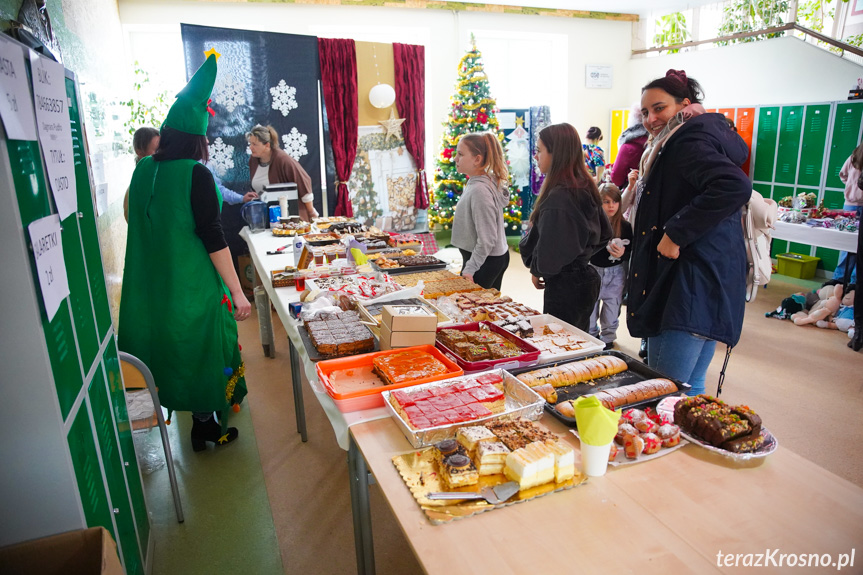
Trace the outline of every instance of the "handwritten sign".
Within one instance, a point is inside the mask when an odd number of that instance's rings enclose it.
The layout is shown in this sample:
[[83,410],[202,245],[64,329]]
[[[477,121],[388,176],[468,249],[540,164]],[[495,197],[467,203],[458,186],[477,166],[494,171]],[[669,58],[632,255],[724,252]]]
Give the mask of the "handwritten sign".
[[65,73],[62,65],[39,55],[31,49],[30,54],[32,80],[38,133],[51,187],[61,221],[77,210],[76,183],[71,128],[65,88]]
[[23,57],[20,47],[5,40],[0,40],[0,114],[8,138],[14,140],[26,140],[33,141],[37,139],[34,111],[30,97]]
[[59,215],[53,214],[30,223],[28,228],[44,303],[48,319],[52,321],[63,300],[70,294],[63,253]]

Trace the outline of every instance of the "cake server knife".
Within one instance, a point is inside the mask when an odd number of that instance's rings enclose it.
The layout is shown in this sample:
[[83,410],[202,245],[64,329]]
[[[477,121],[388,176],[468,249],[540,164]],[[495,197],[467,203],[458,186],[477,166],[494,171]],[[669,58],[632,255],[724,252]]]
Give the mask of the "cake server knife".
[[511,481],[492,487],[485,487],[479,492],[435,492],[427,495],[428,499],[447,500],[466,500],[483,499],[489,503],[495,505],[503,503],[520,490],[517,482]]

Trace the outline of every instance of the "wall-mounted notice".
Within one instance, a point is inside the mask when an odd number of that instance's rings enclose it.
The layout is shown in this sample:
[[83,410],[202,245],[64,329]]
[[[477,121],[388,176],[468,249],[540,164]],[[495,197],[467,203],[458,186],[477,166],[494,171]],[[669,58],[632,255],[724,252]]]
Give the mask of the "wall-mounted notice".
[[8,140],[37,140],[34,112],[30,96],[23,56],[20,47],[5,40],[0,40],[0,113]]
[[585,82],[585,88],[601,88],[608,89],[612,88],[613,80],[613,66],[595,65],[586,65],[585,68],[586,73]]
[[39,55],[31,49],[30,56],[33,89],[38,133],[51,187],[61,221],[77,210],[76,184],[70,122],[65,85],[65,73],[62,65]]
[[60,219],[55,213],[51,215],[32,222],[28,228],[44,303],[48,319],[52,321],[63,300],[69,295],[68,281],[63,254]]

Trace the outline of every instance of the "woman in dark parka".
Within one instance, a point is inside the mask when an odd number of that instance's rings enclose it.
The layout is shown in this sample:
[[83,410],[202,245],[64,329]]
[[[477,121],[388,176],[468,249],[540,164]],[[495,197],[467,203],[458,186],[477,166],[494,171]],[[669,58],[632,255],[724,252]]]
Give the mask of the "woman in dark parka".
[[648,338],[648,364],[662,373],[692,385],[691,395],[704,392],[706,372],[714,353],[717,341],[733,347],[739,339],[743,323],[746,261],[740,210],[751,197],[751,183],[739,167],[748,157],[748,148],[741,138],[727,126],[723,115],[706,113],[700,103],[702,95],[700,85],[681,71],[669,70],[666,76],[650,83],[642,89],[642,120],[651,136],[641,162],[635,207],[634,240],[631,261],[627,321],[631,336]]

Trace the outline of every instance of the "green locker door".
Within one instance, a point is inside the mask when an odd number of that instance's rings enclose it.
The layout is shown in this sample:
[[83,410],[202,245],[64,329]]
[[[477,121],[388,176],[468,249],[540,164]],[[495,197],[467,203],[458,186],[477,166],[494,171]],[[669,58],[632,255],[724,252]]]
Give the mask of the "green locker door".
[[82,215],[79,219],[81,238],[83,244],[88,278],[96,320],[98,342],[102,341],[111,325],[110,312],[96,224],[93,197],[85,150],[85,140],[80,118],[79,101],[76,94],[74,81],[67,77],[66,82],[67,95],[71,103],[69,108],[73,146],[77,192],[78,212]]
[[112,407],[109,401],[104,377],[101,369],[97,369],[88,391],[106,479],[115,515],[119,537],[117,541],[121,547],[127,575],[139,574],[143,575],[143,567],[125,478],[124,468],[117,444],[112,416]]
[[760,107],[758,116],[757,138],[755,144],[755,165],[753,171],[753,181],[772,182],[774,173],[774,161],[776,150],[779,121],[779,107]]
[[108,381],[108,387],[120,442],[120,447],[125,468],[131,501],[136,522],[140,547],[145,552],[148,548],[150,527],[146,504],[131,427],[126,407],[126,399],[121,376],[120,365],[116,345],[112,338],[107,347],[103,359]]
[[828,129],[830,106],[829,104],[806,106],[801,149],[797,183],[801,185],[819,187],[820,183]]
[[[42,322],[62,415],[65,420],[83,385],[83,377],[77,354],[71,317],[64,302],[49,324],[44,311],[44,306],[40,305],[42,312]],[[51,207],[41,162],[41,157],[38,143],[8,140],[7,146],[22,226],[26,230],[31,222],[51,214]],[[35,268],[32,267],[33,281],[38,290],[39,282]]]
[[97,454],[91,426],[86,406],[81,406],[67,436],[67,440],[86,522],[88,527],[102,526],[109,531],[116,542],[116,534]]
[[96,323],[93,317],[93,303],[90,297],[90,285],[87,281],[87,273],[84,267],[84,254],[81,250],[81,237],[78,225],[78,216],[74,213],[63,221],[63,230],[60,235],[63,241],[63,258],[66,263],[66,275],[69,280],[69,302],[72,307],[72,318],[75,322],[75,335],[81,355],[81,364],[84,368],[84,373],[88,373],[99,352],[99,341],[96,337]]
[[803,106],[783,106],[778,138],[778,149],[776,157],[775,182],[789,184],[794,184],[796,179],[804,112]]
[[863,115],[863,103],[856,102],[852,103],[837,103],[831,140],[827,172],[826,187],[844,189],[844,185],[839,178],[839,173],[845,161],[851,154],[859,141],[860,126]]

